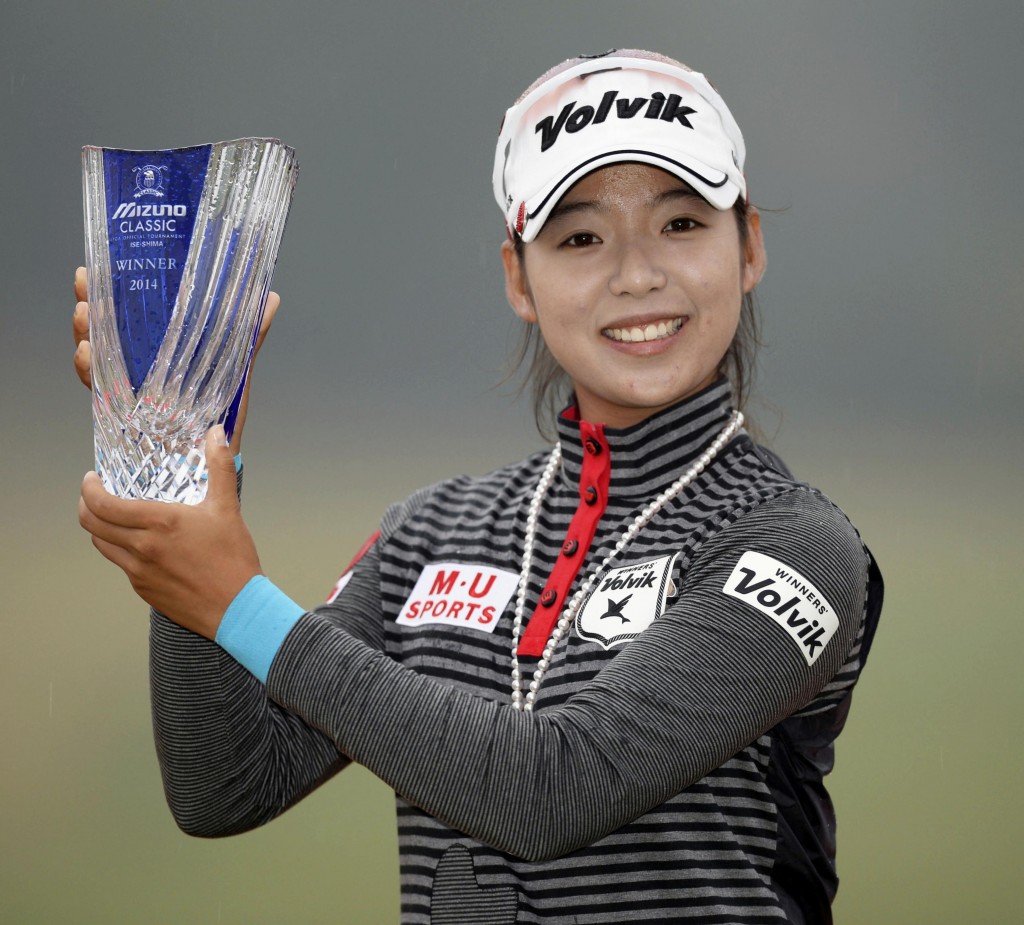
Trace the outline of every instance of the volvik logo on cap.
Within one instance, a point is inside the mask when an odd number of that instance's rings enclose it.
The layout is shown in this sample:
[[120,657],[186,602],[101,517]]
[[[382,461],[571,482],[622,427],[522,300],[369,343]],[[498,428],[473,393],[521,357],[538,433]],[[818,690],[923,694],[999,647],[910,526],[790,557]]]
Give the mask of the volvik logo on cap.
[[563,127],[567,133],[574,134],[593,124],[600,124],[606,121],[610,114],[619,119],[632,119],[645,109],[642,119],[659,119],[666,122],[678,121],[680,125],[692,130],[693,126],[686,117],[697,112],[694,108],[682,104],[682,97],[674,92],[667,97],[659,91],[653,92],[650,97],[619,97],[619,90],[612,89],[605,92],[597,108],[590,105],[577,106],[577,101],[568,102],[556,117],[548,116],[536,124],[535,133],[541,133],[541,152],[546,151],[554,145]]

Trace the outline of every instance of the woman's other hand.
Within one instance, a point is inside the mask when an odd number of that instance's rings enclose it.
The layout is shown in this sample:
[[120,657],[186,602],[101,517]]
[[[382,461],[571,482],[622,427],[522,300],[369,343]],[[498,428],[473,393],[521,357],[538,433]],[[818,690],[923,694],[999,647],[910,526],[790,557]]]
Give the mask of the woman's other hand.
[[[74,363],[76,373],[86,388],[91,388],[91,346],[89,340],[89,324],[86,267],[77,267],[74,279],[74,293],[76,301],[73,318],[73,332],[75,344]],[[236,455],[241,451],[241,438],[247,414],[252,377],[252,369],[250,368],[235,424],[231,446]],[[253,364],[270,328],[280,303],[280,298],[276,292],[270,292],[255,345],[252,362]]]
[[86,276],[86,268],[78,267],[75,272],[74,285],[74,291],[76,302],[73,318],[73,332],[75,343],[74,365],[76,373],[85,386],[91,389],[91,355],[89,339],[89,327]]
[[205,501],[195,505],[124,499],[108,494],[95,472],[88,473],[83,480],[79,509],[79,524],[93,536],[93,544],[101,554],[124,570],[139,597],[180,625],[212,640],[228,606],[252,577],[262,573],[257,550],[240,512],[232,451],[226,445],[223,427],[219,425],[207,433],[205,452],[209,479]]

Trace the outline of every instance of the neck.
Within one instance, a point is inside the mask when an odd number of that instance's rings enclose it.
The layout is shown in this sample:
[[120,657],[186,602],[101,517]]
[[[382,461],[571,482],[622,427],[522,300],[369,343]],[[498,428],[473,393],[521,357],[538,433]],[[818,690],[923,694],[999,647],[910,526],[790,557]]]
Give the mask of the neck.
[[625,406],[607,401],[582,389],[576,388],[574,394],[578,419],[616,429],[626,429],[639,424],[669,408],[681,403],[701,393],[721,379],[717,372],[710,376],[697,387],[684,395],[658,405]]

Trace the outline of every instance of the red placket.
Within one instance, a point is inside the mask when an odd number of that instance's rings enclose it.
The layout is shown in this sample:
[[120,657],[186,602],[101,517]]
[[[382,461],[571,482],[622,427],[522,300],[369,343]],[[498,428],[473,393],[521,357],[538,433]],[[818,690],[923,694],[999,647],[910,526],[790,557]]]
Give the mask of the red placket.
[[559,555],[540,596],[538,604],[523,633],[517,651],[518,656],[540,657],[568,599],[570,589],[590,548],[599,521],[607,506],[611,467],[611,456],[603,431],[603,425],[580,421],[580,430],[584,452],[579,488],[579,502],[569,527]]

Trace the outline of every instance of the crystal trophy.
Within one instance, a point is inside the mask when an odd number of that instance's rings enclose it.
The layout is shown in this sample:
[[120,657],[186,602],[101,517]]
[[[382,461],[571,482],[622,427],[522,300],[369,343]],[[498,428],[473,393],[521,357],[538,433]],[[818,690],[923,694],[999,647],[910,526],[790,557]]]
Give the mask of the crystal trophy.
[[83,178],[96,468],[108,492],[124,497],[198,504],[206,494],[206,470],[203,449],[206,430],[223,422],[230,441],[299,168],[293,150],[274,139],[248,138],[214,144],[160,151],[134,151],[86,146],[83,150]]

